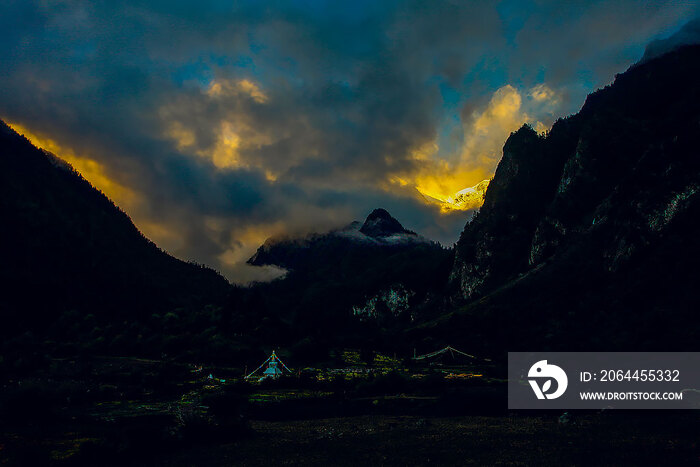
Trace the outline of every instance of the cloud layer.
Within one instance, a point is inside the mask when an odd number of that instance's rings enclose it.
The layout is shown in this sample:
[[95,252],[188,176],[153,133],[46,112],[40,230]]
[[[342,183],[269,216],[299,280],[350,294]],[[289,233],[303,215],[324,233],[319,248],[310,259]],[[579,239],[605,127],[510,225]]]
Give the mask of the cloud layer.
[[545,130],[557,116],[576,112],[586,94],[640,58],[646,42],[670,34],[699,11],[689,2],[552,2],[547,1],[457,2],[285,2],[167,1],[98,2],[9,0],[0,7],[0,116],[64,157],[130,214],[144,233],[174,255],[212,265],[236,282],[273,277],[277,272],[244,266],[244,261],[266,237],[281,233],[298,233],[331,228],[359,219],[378,205],[386,208],[409,228],[450,245],[470,214],[463,212],[443,212],[420,194],[442,198],[492,175],[505,137],[526,121]]

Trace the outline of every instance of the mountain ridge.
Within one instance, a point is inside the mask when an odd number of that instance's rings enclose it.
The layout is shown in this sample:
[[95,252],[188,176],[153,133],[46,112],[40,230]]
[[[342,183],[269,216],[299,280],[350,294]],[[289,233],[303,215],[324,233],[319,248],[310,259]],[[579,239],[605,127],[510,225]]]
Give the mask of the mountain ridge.
[[[213,270],[179,260],[162,251],[136,228],[128,215],[97,190],[66,162],[57,156],[36,147],[0,120],[0,160],[4,166],[0,179],[0,212],[7,228],[1,233],[0,250],[5,261],[0,276],[3,289],[1,300],[6,313],[19,314],[21,309],[38,309],[47,324],[51,322],[51,314],[59,315],[61,310],[76,309],[90,310],[97,314],[135,315],[144,310],[166,310],[178,307],[225,301],[231,284]],[[32,318],[31,313],[21,318],[17,315],[17,324]]]
[[676,348],[694,341],[698,331],[679,324],[691,318],[700,299],[692,283],[700,279],[691,259],[698,256],[698,224],[692,220],[700,214],[700,160],[696,138],[700,127],[700,85],[695,78],[700,72],[700,46],[685,46],[618,74],[614,83],[589,95],[579,113],[556,122],[546,137],[525,126],[510,135],[504,146],[503,155],[479,213],[467,224],[457,244],[450,280],[456,307],[422,328],[444,336],[455,336],[456,329],[480,329],[472,333],[490,337],[490,345],[522,345],[529,339],[530,345],[551,346],[571,345],[574,336],[579,337],[578,346],[589,344],[593,338],[612,349],[634,341],[641,349],[662,341]]

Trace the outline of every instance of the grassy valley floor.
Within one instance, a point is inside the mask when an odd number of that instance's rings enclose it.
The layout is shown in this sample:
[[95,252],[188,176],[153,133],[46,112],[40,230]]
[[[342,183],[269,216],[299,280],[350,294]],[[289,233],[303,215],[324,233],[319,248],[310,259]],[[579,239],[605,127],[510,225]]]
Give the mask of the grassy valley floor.
[[497,368],[485,364],[454,370],[409,367],[378,357],[370,368],[352,360],[349,368],[307,369],[299,375],[253,385],[240,380],[244,370],[131,358],[55,359],[37,363],[33,368],[13,366],[0,381],[0,466],[46,465],[60,467],[108,465],[166,466],[291,465],[613,465],[700,465],[700,411],[594,411],[569,413],[564,417],[561,411],[529,412],[507,412],[505,386]]
[[700,418],[696,413],[667,413],[663,414],[637,413],[608,413],[583,415],[565,424],[560,423],[557,415],[488,417],[482,416],[427,418],[404,416],[371,416],[276,422],[252,421],[253,434],[236,442],[192,447],[179,452],[142,461],[139,465],[336,465],[351,466],[366,465],[583,465],[696,465],[700,462],[699,439]]

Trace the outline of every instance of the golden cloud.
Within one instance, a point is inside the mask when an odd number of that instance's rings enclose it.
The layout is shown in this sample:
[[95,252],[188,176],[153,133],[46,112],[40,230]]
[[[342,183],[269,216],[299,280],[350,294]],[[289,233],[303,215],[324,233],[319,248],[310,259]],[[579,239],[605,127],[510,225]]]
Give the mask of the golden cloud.
[[68,163],[84,178],[109,198],[118,206],[129,214],[132,220],[143,234],[167,251],[174,252],[182,248],[185,244],[185,240],[180,232],[168,225],[149,218],[141,208],[144,202],[143,195],[135,190],[120,183],[111,176],[106,166],[88,155],[77,153],[75,149],[44,134],[34,131],[23,125],[15,122],[7,122],[16,132],[23,135],[35,146],[43,149],[59,157]]
[[464,210],[478,208],[483,200],[478,196],[466,196],[465,189],[479,185],[479,190],[486,185],[480,183],[491,178],[502,155],[502,148],[509,134],[528,122],[539,132],[547,131],[548,125],[539,119],[548,120],[550,113],[561,103],[560,95],[545,84],[540,84],[523,93],[511,85],[506,85],[495,91],[486,105],[467,115],[463,122],[463,142],[459,154],[441,155],[436,141],[432,141],[415,150],[412,154],[413,170],[408,173],[395,173],[390,175],[385,188],[392,191],[405,191],[407,187],[413,187],[427,203],[437,203],[442,213],[448,213],[454,210]]
[[184,154],[195,155],[209,160],[219,169],[241,168],[257,168],[264,172],[267,179],[272,182],[279,176],[264,165],[265,161],[259,158],[249,159],[244,158],[242,153],[248,150],[254,150],[273,143],[276,139],[265,129],[258,128],[240,106],[241,99],[251,99],[257,104],[266,104],[270,99],[258,85],[250,80],[228,80],[222,79],[212,81],[204,92],[210,102],[223,107],[223,114],[213,127],[214,142],[204,147],[199,146],[195,132],[184,123],[191,115],[192,111],[197,111],[198,104],[188,100],[180,102],[171,102],[161,108],[159,114],[164,126],[164,136],[173,142],[177,150]]
[[13,122],[6,123],[18,133],[23,135],[35,146],[43,149],[59,157],[68,163],[97,189],[101,191],[123,209],[127,209],[136,206],[140,201],[140,197],[135,191],[113,179],[104,165],[87,155],[78,154],[70,147],[59,143],[46,135],[33,131],[21,124]]
[[250,97],[256,102],[262,104],[268,102],[268,97],[257,84],[248,79],[236,80],[230,80],[222,79],[220,80],[213,80],[210,84],[207,90],[207,94],[211,97],[217,98],[222,97],[240,96],[242,95]]
[[174,141],[178,150],[183,151],[193,146],[196,142],[196,137],[193,131],[187,128],[181,123],[178,121],[172,121],[167,125],[166,136],[170,139]]
[[[31,130],[26,126],[8,121],[9,126],[19,133],[24,135],[34,145],[54,154],[67,162],[96,188],[100,190],[120,207],[132,215],[141,212],[139,205],[144,201],[140,194],[114,180],[104,165],[88,156],[76,153],[74,149],[47,136]],[[269,236],[285,232],[285,223],[277,222],[272,224],[244,226],[233,230],[232,237],[236,241],[218,257],[219,262],[218,267],[226,274],[237,278],[237,282],[244,284],[255,281],[267,281],[282,276],[285,271],[275,267],[253,267],[245,263],[252,254]],[[182,233],[168,224],[145,216],[138,216],[134,221],[145,235],[166,251],[175,253],[186,247],[186,240]],[[224,218],[208,217],[204,221],[204,227],[217,236],[230,228]],[[174,124],[170,129],[173,136],[177,135],[183,146],[189,146],[187,130]],[[234,136],[226,135],[221,142],[235,149],[236,144]]]

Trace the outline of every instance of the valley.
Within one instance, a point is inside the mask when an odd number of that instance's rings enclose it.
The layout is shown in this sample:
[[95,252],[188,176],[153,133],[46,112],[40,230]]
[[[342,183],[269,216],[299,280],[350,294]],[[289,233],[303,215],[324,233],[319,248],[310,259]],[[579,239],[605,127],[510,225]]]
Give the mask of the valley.
[[[700,271],[700,160],[697,143],[700,125],[700,45],[656,46],[659,50],[617,75],[612,83],[590,94],[578,113],[557,119],[547,132],[524,123],[506,139],[494,176],[444,199],[433,198],[411,212],[394,195],[383,198],[410,220],[399,219],[377,203],[356,220],[347,218],[335,228],[269,237],[246,262],[249,267],[274,267],[285,273],[271,281],[235,285],[211,267],[175,258],[146,237],[125,212],[70,165],[0,122],[0,319],[0,465],[417,465],[698,465],[700,418],[695,411],[553,410],[507,410],[507,352],[528,349],[547,351],[694,351],[699,341]],[[187,239],[204,255],[221,258],[220,244],[242,246],[232,233],[215,221],[217,210],[250,203],[266,215],[277,211],[250,193],[259,182],[306,199],[309,193],[276,184],[275,174],[256,175],[230,125],[222,125],[223,139],[212,165],[227,184],[242,170],[245,192],[216,192],[203,225],[208,234]],[[464,217],[462,233],[453,245],[443,245],[412,229],[421,208]],[[207,98],[242,98],[257,110],[269,97],[250,81],[209,84]],[[179,136],[179,149],[194,145],[195,136],[174,124],[166,137]],[[345,194],[325,192],[313,202],[348,204]],[[425,154],[416,153],[410,163],[427,168]],[[195,182],[181,184],[188,196],[195,192]],[[377,200],[368,193],[362,206]],[[325,174],[322,163],[312,171]],[[183,224],[195,222],[183,213]]]

